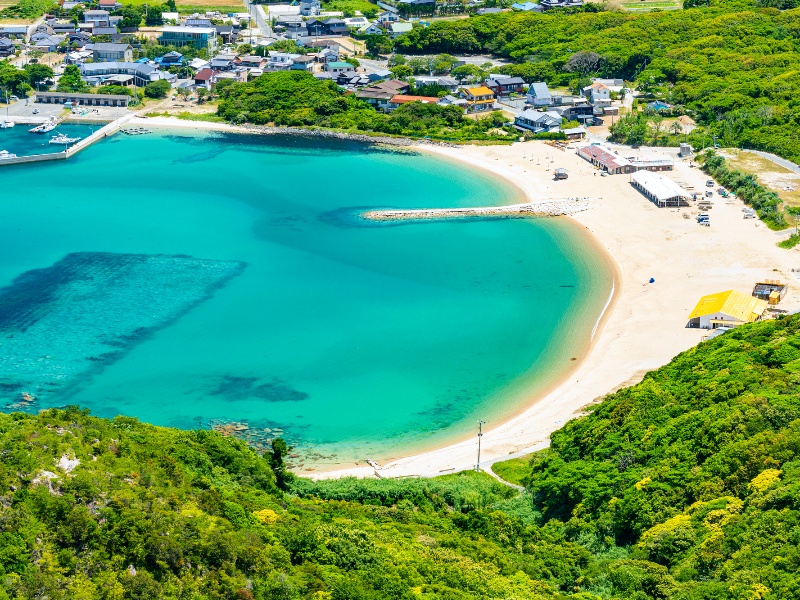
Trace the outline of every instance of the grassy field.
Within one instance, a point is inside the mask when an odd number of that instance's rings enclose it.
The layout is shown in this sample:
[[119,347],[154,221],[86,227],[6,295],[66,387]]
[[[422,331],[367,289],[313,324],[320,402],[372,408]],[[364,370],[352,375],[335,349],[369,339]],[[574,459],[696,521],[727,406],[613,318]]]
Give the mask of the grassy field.
[[350,14],[354,14],[357,12],[377,13],[381,11],[377,5],[366,0],[331,0],[322,2],[322,11],[341,11]]
[[[183,14],[190,14],[195,12],[216,11],[225,14],[232,12],[247,12],[244,3],[236,0],[201,0],[176,0],[176,4],[179,12]],[[125,4],[139,5],[152,4],[152,0],[125,0]],[[0,0],[0,7],[6,0]]]
[[776,193],[786,203],[793,206],[800,206],[800,175],[789,170],[767,159],[753,153],[731,149],[727,149],[721,152],[730,166],[744,173],[756,175],[759,184],[767,189]]
[[529,465],[530,455],[495,463],[491,467],[492,471],[504,480],[514,484],[521,485],[523,479],[530,471]]

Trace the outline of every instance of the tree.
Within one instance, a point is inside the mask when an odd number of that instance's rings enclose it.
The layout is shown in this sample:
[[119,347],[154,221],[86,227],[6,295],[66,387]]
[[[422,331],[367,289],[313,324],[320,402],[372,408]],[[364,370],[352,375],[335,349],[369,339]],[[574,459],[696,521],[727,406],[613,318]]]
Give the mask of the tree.
[[451,72],[450,71],[451,76],[457,79],[461,83],[465,81],[473,82],[481,79],[485,77],[485,72],[475,65],[466,64],[453,68]]
[[40,64],[27,64],[24,69],[27,74],[29,84],[34,87],[43,81],[50,79],[54,76],[53,70],[48,66]]
[[57,91],[68,92],[78,92],[78,93],[87,91],[89,88],[88,84],[82,79],[79,67],[75,65],[68,65],[59,79],[57,86]]
[[145,96],[152,98],[161,99],[166,97],[171,87],[170,83],[167,81],[162,79],[148,84],[145,87]]
[[600,68],[602,64],[602,58],[598,53],[591,51],[581,51],[573,54],[568,60],[564,67],[564,71],[578,73],[585,77],[592,73],[597,72]]
[[117,16],[121,16],[124,18],[118,23],[119,29],[133,29],[138,28],[142,20],[142,12],[140,7],[126,5],[114,13]]
[[800,207],[796,206],[786,206],[784,210],[788,214],[792,217],[795,225],[795,235],[798,236],[798,221],[800,221]]
[[365,41],[367,52],[373,56],[390,53],[393,46],[392,40],[386,35],[368,35]]
[[243,55],[251,55],[253,52],[253,47],[251,44],[243,43],[238,46],[237,50],[238,54]]
[[168,5],[156,5],[154,6],[149,6],[145,18],[145,24],[149,26],[158,26],[163,23],[162,12],[170,12]]
[[197,100],[198,104],[202,103],[203,100],[208,96],[209,96],[209,90],[205,87],[200,86],[202,87],[198,87],[196,91],[197,95]]
[[267,458],[276,479],[276,484],[278,488],[284,491],[288,489],[288,483],[292,480],[293,476],[287,469],[285,463],[285,458],[289,453],[290,449],[283,438],[274,438],[271,443],[271,451],[267,451]]
[[398,79],[404,79],[413,75],[413,71],[412,68],[406,65],[397,65],[390,69],[394,77]]

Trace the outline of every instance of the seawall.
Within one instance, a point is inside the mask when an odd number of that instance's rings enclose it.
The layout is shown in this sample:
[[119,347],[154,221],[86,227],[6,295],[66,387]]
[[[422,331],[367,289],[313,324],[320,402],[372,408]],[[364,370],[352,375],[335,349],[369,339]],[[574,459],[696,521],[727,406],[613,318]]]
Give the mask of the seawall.
[[567,215],[589,209],[589,198],[567,198],[533,203],[524,203],[505,206],[472,207],[462,208],[424,209],[382,210],[372,210],[361,213],[362,218],[373,221],[402,221],[448,219],[499,217],[515,218],[528,217],[543,217]]

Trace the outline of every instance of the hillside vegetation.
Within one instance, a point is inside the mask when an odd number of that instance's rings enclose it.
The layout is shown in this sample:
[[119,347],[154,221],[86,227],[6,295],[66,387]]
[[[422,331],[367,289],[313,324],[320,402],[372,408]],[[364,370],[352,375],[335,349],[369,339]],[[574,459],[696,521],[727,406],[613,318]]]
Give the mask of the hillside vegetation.
[[[489,52],[518,62],[500,69],[530,81],[542,80],[557,86],[586,84],[590,75],[632,80],[641,92],[659,96],[708,127],[702,140],[700,131],[689,138],[699,147],[712,145],[712,134],[723,147],[746,147],[767,150],[800,162],[800,141],[795,132],[798,120],[795,91],[800,83],[800,9],[781,11],[750,2],[713,2],[711,7],[640,14],[609,11],[573,14],[502,13],[455,21],[440,21],[398,37],[394,45],[397,52],[424,54],[445,52],[453,54]],[[786,9],[795,3],[763,2]],[[569,59],[580,52],[594,53],[581,59]]]
[[800,591],[800,317],[738,328],[679,356],[635,386],[610,395],[588,415],[571,422],[552,436],[552,448],[534,455],[524,480],[530,492],[520,495],[482,474],[468,473],[427,480],[345,480],[317,483],[286,474],[282,459],[287,450],[280,440],[262,457],[239,441],[208,431],[181,431],[150,426],[130,418],[98,419],[77,408],[0,416],[0,598],[97,599],[313,599],[317,600],[618,599],[795,599]]

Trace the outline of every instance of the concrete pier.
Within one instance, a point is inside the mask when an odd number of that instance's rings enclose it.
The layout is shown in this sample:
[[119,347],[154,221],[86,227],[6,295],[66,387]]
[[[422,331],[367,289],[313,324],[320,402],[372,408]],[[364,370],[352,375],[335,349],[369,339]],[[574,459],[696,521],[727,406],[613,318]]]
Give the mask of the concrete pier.
[[134,114],[129,114],[106,124],[89,136],[81,140],[72,146],[62,151],[38,155],[22,156],[0,160],[0,166],[6,166],[20,164],[58,160],[65,160],[84,149],[93,143],[115,132],[134,117]]
[[373,221],[403,221],[478,218],[533,218],[566,215],[587,210],[589,206],[589,198],[567,198],[547,201],[500,206],[458,208],[428,209],[374,210],[361,213],[362,218]]

